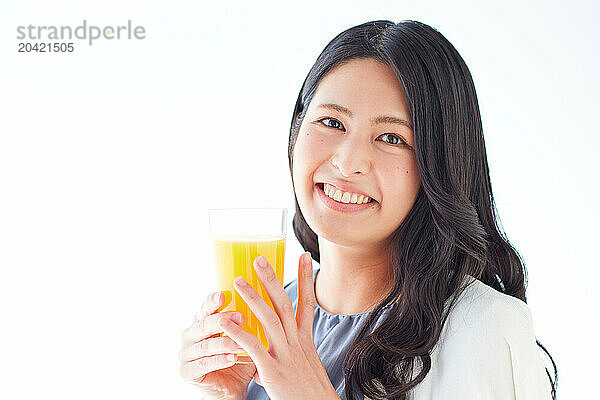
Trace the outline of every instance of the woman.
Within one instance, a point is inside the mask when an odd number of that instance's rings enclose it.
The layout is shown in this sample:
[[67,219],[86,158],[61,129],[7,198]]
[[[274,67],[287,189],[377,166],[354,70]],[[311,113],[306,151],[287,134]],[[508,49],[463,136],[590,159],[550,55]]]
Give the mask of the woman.
[[[217,323],[222,299],[204,307],[198,318],[205,330],[190,327],[184,334],[182,375],[199,384],[208,398],[287,399],[555,399],[557,373],[554,365],[554,382],[542,361],[538,347],[548,353],[536,339],[525,294],[526,270],[520,257],[499,229],[490,181],[477,97],[469,70],[455,48],[435,29],[416,21],[371,21],[343,31],[326,46],[307,76],[298,97],[291,122],[288,153],[296,201],[293,229],[300,243],[321,266],[317,269],[299,263],[298,278],[282,288],[269,267],[255,266],[275,306],[274,312],[250,289],[236,283],[236,288],[263,324],[269,340],[269,350],[235,324]],[[226,361],[223,354],[248,351],[255,364],[236,364]],[[220,332],[228,333],[229,338],[214,338]]]

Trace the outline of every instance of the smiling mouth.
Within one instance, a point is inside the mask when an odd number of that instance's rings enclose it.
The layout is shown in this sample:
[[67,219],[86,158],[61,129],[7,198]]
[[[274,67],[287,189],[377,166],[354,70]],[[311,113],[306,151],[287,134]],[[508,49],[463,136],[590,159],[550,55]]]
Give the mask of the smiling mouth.
[[[316,185],[319,189],[325,193],[324,190],[324,183],[320,182],[321,183],[316,183]],[[370,198],[370,200],[366,203],[362,203],[364,204],[377,203],[377,201],[372,198]],[[340,201],[339,201],[340,203],[345,204],[357,204],[355,203],[344,203]],[[326,196],[328,195],[326,194],[325,194]]]

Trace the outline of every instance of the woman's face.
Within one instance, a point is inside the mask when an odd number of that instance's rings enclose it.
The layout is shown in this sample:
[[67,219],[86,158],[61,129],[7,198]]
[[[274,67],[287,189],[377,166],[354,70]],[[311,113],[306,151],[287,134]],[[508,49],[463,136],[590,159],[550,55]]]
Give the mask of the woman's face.
[[[385,243],[407,215],[414,203],[420,186],[420,179],[414,151],[414,139],[409,111],[400,82],[391,68],[373,59],[355,59],[330,71],[320,82],[308,107],[299,131],[293,154],[293,178],[297,201],[308,224],[318,236],[340,245],[352,246]],[[316,184],[324,181],[344,184],[374,199],[376,203],[357,212],[342,212],[327,206]],[[393,118],[382,118],[372,123],[379,116]]]

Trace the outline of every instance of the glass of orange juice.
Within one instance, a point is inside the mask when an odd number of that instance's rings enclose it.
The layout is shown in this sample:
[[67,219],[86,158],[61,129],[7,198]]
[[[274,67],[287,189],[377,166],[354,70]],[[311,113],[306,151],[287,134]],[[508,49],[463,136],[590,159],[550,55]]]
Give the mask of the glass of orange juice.
[[[223,209],[208,209],[210,235],[214,251],[214,261],[216,284],[225,295],[225,302],[218,312],[225,311],[234,311],[242,313],[245,318],[243,329],[258,338],[267,350],[268,343],[263,327],[261,323],[233,286],[233,280],[240,275],[253,287],[270,307],[274,310],[272,302],[254,268],[254,259],[261,255],[265,256],[269,263],[273,268],[279,281],[283,284],[285,244],[287,225],[287,208],[223,208]],[[251,357],[246,353],[238,353],[238,363],[251,363]],[[220,336],[227,336],[224,332]]]

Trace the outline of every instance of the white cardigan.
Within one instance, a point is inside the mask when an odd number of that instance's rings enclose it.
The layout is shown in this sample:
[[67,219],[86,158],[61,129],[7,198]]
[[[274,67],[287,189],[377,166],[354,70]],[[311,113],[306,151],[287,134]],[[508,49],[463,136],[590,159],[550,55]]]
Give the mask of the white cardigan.
[[[412,390],[409,399],[416,400],[551,400],[551,386],[541,354],[541,348],[536,344],[531,313],[527,303],[498,291],[467,274],[465,283],[472,282],[466,289],[455,304],[442,330],[440,339],[431,352],[431,368],[423,381]],[[420,369],[419,364],[413,376],[417,375]]]

